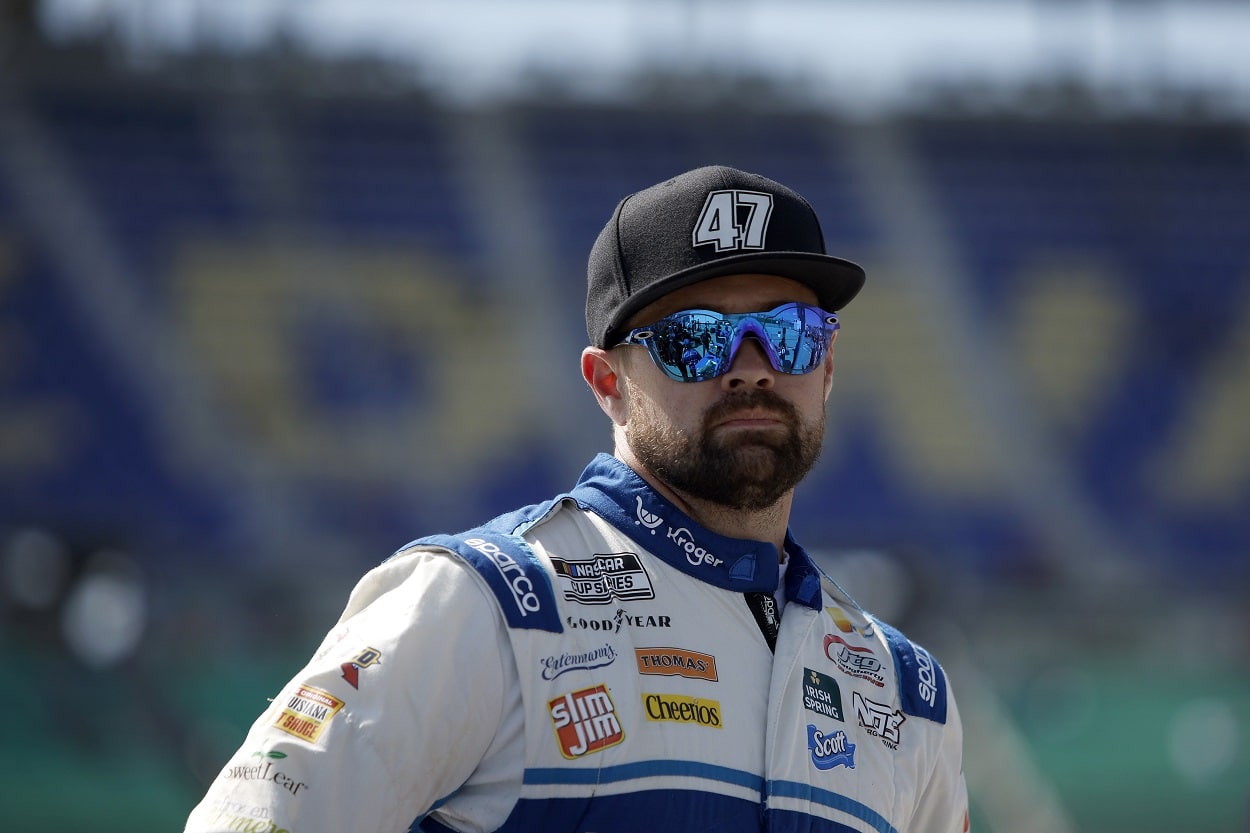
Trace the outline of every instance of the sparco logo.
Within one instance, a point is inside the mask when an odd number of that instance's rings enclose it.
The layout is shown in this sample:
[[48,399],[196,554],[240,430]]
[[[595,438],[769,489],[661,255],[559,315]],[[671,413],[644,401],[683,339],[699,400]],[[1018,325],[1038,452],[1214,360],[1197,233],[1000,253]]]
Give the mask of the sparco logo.
[[918,666],[918,694],[930,707],[934,707],[937,688],[937,683],[935,671],[932,659],[928,652],[923,648],[913,643]]
[[685,552],[688,562],[694,566],[698,566],[705,563],[711,566],[718,566],[724,562],[704,548],[694,543],[691,531],[684,527],[675,530],[670,528],[667,533],[667,537],[676,545]]
[[521,615],[525,616],[532,612],[538,612],[541,608],[541,603],[538,597],[533,591],[533,586],[529,578],[525,575],[522,567],[507,553],[494,544],[479,538],[466,539],[467,544],[490,559],[510,589]]

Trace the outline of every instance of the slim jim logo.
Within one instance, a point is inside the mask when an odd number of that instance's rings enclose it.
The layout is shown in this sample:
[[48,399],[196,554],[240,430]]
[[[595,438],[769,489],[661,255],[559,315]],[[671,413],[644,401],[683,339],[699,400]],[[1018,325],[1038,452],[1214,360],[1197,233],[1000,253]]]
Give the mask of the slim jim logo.
[[344,706],[344,702],[325,691],[314,687],[301,685],[289,699],[285,707],[274,722],[274,726],[305,741],[316,742],[329,720]]
[[625,737],[617,716],[614,704],[604,683],[593,687],[579,690],[549,701],[549,711],[561,753],[567,759],[575,759],[621,743]]

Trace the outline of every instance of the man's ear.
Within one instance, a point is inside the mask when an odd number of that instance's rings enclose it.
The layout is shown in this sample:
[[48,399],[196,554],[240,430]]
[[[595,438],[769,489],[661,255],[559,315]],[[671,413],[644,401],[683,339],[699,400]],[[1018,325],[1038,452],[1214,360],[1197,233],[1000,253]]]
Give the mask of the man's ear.
[[581,367],[583,377],[595,396],[602,410],[618,425],[624,425],[628,415],[627,387],[618,367],[620,356],[598,347],[589,346],[584,349],[581,358]]

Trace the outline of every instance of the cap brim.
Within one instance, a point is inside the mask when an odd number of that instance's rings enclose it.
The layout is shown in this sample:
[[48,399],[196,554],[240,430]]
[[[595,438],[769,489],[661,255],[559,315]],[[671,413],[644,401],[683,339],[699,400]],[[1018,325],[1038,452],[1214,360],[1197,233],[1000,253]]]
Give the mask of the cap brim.
[[794,280],[811,288],[816,295],[821,308],[834,312],[846,306],[863,287],[866,277],[864,269],[854,262],[828,255],[821,255],[808,252],[758,252],[726,257],[678,272],[656,282],[631,297],[618,310],[604,335],[604,346],[612,345],[618,340],[629,320],[640,310],[673,291],[706,280],[727,275],[751,273],[776,275]]

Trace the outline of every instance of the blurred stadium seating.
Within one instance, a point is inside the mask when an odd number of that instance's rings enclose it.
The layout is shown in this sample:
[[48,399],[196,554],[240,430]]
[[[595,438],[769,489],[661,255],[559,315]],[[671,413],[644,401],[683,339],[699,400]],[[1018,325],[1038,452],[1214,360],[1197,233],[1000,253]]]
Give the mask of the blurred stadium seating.
[[667,98],[613,105],[526,101],[475,111],[406,91],[320,91],[284,77],[216,78],[211,61],[182,73],[129,72],[91,52],[33,50],[0,86],[0,616],[10,682],[0,792],[4,829],[175,830],[253,716],[318,643],[358,574],[412,537],[464,527],[565,488],[609,434],[577,378],[586,251],[621,195],[691,166],[718,161],[769,174],[808,195],[824,219],[830,251],[866,264],[871,282],[845,314],[825,457],[800,497],[794,527],[866,605],[900,621],[947,659],[964,703],[975,830],[1241,831],[1250,794],[1250,144],[1244,122],[920,115],[867,124],[818,111],[725,101],[680,108]]

